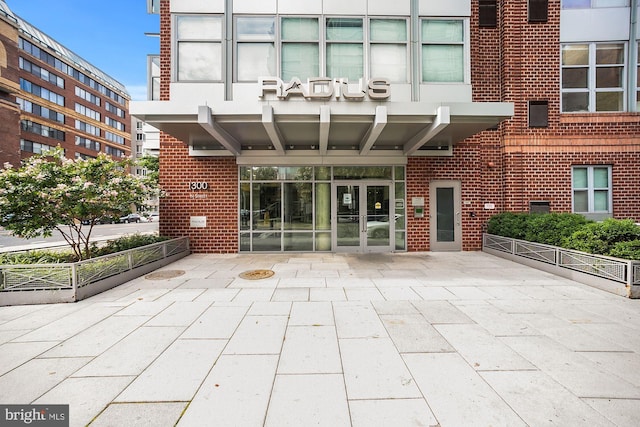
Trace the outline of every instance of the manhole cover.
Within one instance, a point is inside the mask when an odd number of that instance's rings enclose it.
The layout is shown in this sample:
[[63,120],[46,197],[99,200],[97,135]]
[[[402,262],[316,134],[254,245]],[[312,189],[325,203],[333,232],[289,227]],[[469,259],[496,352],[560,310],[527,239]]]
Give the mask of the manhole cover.
[[239,274],[239,277],[244,279],[251,280],[255,280],[267,278],[273,276],[275,273],[271,270],[261,269],[259,270],[250,270]]
[[175,278],[185,274],[185,271],[181,270],[166,270],[164,271],[160,271],[151,273],[145,276],[145,279],[152,280],[159,280]]

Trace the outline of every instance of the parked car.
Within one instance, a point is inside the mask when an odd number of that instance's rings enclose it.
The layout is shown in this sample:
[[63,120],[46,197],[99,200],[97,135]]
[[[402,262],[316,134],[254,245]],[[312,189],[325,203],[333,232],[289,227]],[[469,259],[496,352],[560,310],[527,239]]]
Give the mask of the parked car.
[[138,223],[143,219],[140,215],[136,213],[132,213],[124,216],[120,218],[120,222],[123,223],[131,223],[133,222]]
[[[107,216],[98,218],[94,221],[94,225],[103,224],[114,224],[118,222],[119,218],[117,217],[112,217]],[[88,225],[92,222],[88,219],[84,219],[80,222],[84,225]]]
[[[390,230],[389,215],[374,216],[376,215],[369,215],[367,223],[367,233],[368,237],[379,238],[384,238],[389,237],[389,228]],[[394,220],[398,220],[402,215],[400,214],[394,214]]]

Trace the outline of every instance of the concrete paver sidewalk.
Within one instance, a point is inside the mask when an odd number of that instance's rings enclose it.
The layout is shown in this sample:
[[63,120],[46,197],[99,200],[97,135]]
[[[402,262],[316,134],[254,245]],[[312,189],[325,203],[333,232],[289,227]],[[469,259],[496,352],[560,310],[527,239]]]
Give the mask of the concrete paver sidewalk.
[[[630,300],[479,252],[352,255],[325,254],[191,255],[162,270],[185,272],[177,277],[151,280],[143,277],[76,304],[0,307],[0,404],[69,404],[72,426],[288,426],[397,426],[640,425],[640,301]],[[250,269],[271,269],[276,275],[260,280],[244,280],[237,275]]]

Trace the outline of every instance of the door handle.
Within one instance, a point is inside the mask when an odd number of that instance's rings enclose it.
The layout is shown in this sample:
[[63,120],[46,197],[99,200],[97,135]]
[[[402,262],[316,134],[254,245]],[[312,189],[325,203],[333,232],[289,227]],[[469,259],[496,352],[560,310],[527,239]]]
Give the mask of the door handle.
[[458,227],[461,223],[461,212],[456,212],[456,216],[457,220],[456,220]]
[[362,232],[366,232],[367,231],[366,220],[366,216],[362,215],[364,216],[361,216],[362,221],[362,225],[361,230]]

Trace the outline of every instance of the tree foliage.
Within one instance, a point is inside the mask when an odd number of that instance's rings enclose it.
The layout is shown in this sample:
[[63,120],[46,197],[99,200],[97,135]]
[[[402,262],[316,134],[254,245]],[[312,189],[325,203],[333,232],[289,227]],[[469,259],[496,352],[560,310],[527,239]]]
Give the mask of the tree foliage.
[[90,235],[95,224],[104,216],[119,216],[130,211],[132,206],[142,206],[152,190],[140,179],[129,174],[131,163],[130,159],[114,160],[102,152],[96,159],[66,159],[60,147],[45,153],[27,158],[19,169],[15,169],[7,163],[0,173],[0,225],[19,237],[28,238],[51,236],[54,230],[58,230],[73,250],[78,259],[84,259],[91,256]]

